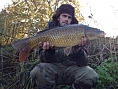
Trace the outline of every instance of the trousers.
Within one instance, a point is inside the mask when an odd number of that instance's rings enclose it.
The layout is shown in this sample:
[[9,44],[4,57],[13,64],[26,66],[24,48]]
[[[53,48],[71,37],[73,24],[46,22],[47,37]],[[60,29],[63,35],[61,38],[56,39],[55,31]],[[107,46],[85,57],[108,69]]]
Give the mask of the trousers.
[[[67,65],[62,63],[40,63],[32,69],[30,73],[31,78],[32,78],[36,81],[37,87],[50,88],[51,86],[51,89],[55,89],[56,86],[60,85],[73,85],[74,83],[79,85],[80,86],[84,86],[84,84],[89,84],[87,85],[93,86],[97,84],[99,77],[97,73],[92,68],[88,66],[84,66],[80,67],[78,65],[74,64]],[[72,87],[74,88],[72,89],[77,89],[73,86]]]

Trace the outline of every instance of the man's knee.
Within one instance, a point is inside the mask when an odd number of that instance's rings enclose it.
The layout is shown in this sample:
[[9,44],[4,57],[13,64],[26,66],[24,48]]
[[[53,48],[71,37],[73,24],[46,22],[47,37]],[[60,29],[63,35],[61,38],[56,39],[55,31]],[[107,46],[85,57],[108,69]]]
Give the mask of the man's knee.
[[43,68],[49,64],[46,63],[41,63],[39,64],[32,69],[30,73],[30,76],[33,78],[37,77],[35,76],[38,75],[42,74],[42,73],[45,68]]
[[[86,67],[84,71],[83,69],[83,72],[80,79],[80,77],[77,77],[79,78],[75,80],[75,84],[76,83],[80,86],[84,86],[86,84],[91,86],[92,87],[97,85],[99,77],[97,73],[91,68],[90,67]],[[83,77],[82,78],[82,76],[83,76]]]
[[[47,81],[50,81],[51,80],[51,82],[52,82],[52,80],[51,79],[55,79],[53,78],[55,76],[49,77],[51,75],[47,71],[51,71],[48,69],[51,68],[51,65],[49,63],[41,63],[36,66],[30,73],[31,78],[35,81],[38,87],[47,87]],[[51,85],[50,86],[52,87]],[[49,79],[49,78],[51,78]],[[52,84],[54,84],[52,83]],[[49,78],[48,78],[49,77]],[[54,82],[54,81],[53,81]],[[51,84],[51,83],[50,83]]]
[[38,64],[35,68],[31,70],[30,75],[30,77],[34,80],[38,87],[39,86],[44,86],[44,82],[45,78],[44,74],[43,70],[44,72],[44,66],[42,64]]
[[36,67],[32,69],[30,73],[30,77],[34,79],[35,78],[37,73],[40,71],[38,67],[36,65]]
[[90,67],[88,74],[85,76],[87,76],[85,80],[85,83],[91,85],[92,87],[97,85],[98,83],[99,76],[98,75],[95,71],[96,70],[94,70],[91,68]]

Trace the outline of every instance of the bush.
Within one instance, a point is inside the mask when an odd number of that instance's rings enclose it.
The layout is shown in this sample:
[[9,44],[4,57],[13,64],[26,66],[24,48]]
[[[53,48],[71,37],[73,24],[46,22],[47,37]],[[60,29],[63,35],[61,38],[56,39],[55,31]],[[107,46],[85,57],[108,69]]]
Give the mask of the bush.
[[97,67],[96,72],[98,73],[100,80],[99,78],[99,83],[95,89],[118,89],[118,62],[112,62],[110,58],[109,60],[108,60],[100,65],[100,66]]

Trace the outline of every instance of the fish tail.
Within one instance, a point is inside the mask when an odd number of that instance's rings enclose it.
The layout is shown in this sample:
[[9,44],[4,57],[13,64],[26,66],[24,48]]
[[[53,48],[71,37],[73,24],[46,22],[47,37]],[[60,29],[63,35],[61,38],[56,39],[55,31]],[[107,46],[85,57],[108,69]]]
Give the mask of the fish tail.
[[30,38],[28,38],[21,40],[17,41],[12,44],[13,48],[18,49],[20,51],[19,56],[19,60],[20,62],[24,62],[28,56],[31,50],[32,49],[28,43],[29,39]]

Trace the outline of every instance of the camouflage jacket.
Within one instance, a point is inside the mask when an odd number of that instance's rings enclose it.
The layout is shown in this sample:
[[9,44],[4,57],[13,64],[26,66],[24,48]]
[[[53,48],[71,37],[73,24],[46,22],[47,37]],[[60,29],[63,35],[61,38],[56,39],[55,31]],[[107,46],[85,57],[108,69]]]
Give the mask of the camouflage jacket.
[[64,54],[64,48],[52,48],[54,49],[51,48],[47,50],[44,50],[40,48],[39,51],[39,55],[41,62],[54,63],[62,63],[73,62],[77,62],[75,63],[79,66],[84,66],[88,65],[88,60],[87,53],[88,55],[86,48],[84,47],[79,47],[79,50],[76,52],[74,52],[75,48],[73,46],[70,53],[68,56]]

